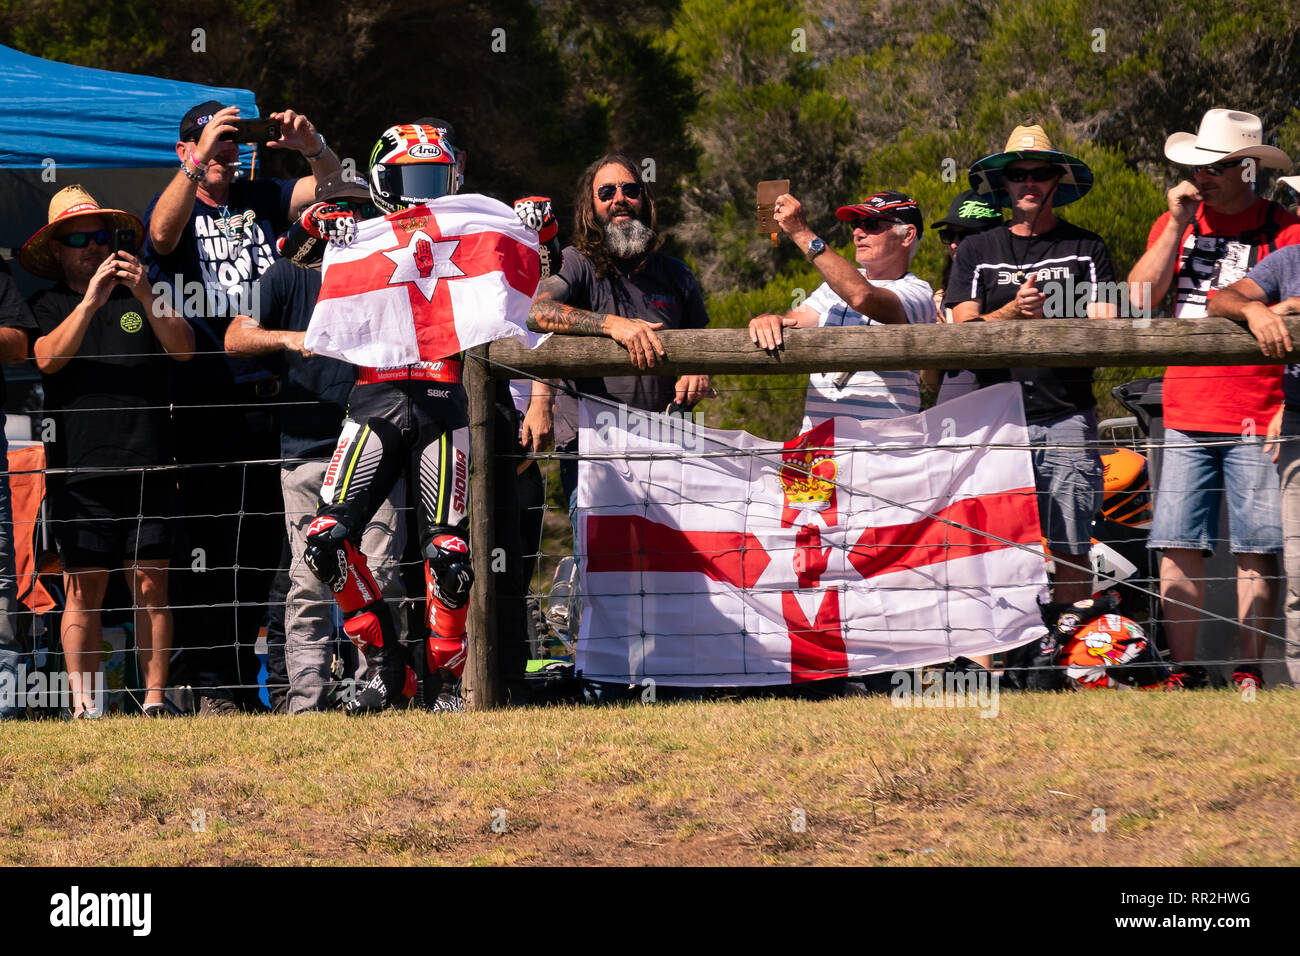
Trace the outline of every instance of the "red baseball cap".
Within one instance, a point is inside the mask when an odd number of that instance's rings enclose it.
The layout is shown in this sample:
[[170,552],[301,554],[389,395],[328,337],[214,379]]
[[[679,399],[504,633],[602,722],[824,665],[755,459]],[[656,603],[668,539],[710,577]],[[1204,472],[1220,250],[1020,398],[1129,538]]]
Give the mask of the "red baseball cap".
[[872,195],[859,203],[841,207],[836,212],[836,217],[843,221],[850,221],[860,218],[878,218],[891,219],[915,226],[920,238],[924,228],[922,213],[915,201],[903,193],[894,191],[883,191]]

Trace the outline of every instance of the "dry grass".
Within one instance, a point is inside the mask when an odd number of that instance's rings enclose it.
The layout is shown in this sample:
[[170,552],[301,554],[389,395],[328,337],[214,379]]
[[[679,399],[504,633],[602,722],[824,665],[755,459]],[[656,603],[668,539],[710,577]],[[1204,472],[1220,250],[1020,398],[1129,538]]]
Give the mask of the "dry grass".
[[[903,710],[881,697],[816,702],[787,700],[532,710],[452,715],[407,712],[354,721],[336,715],[22,723],[0,727],[0,862],[11,864],[765,864],[1073,864],[1216,865],[1300,863],[1300,693],[1270,690],[1249,703],[1226,691],[1182,694],[1094,693],[1002,696],[1000,717],[984,720],[974,710]],[[1106,832],[1093,832],[1094,807],[1105,811]]]

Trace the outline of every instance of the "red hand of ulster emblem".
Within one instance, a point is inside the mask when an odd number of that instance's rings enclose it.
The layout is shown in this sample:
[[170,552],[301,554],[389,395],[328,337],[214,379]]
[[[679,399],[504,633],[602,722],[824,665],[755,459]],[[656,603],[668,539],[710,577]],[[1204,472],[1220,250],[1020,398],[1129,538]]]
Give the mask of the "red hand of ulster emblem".
[[431,242],[426,238],[416,239],[414,257],[415,263],[421,278],[428,278],[432,272],[434,264]]

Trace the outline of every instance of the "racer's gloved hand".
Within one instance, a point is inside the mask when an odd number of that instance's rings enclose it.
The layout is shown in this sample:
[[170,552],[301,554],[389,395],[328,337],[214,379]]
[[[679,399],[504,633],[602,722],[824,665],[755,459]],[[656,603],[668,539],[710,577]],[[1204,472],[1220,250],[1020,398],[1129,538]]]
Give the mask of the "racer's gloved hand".
[[528,196],[514,202],[514,210],[523,224],[538,233],[541,268],[541,278],[544,279],[559,272],[562,264],[562,256],[558,236],[558,221],[554,214],[551,198],[542,196]]
[[528,196],[514,202],[514,210],[525,226],[539,233],[539,242],[548,242],[558,234],[558,222],[553,212],[551,198],[542,196]]
[[317,202],[305,208],[299,218],[299,222],[310,235],[340,246],[349,246],[356,240],[356,222],[354,212],[327,202]]
[[326,242],[306,230],[300,221],[293,221],[285,233],[277,239],[277,251],[285,258],[302,267],[319,267],[322,263]]

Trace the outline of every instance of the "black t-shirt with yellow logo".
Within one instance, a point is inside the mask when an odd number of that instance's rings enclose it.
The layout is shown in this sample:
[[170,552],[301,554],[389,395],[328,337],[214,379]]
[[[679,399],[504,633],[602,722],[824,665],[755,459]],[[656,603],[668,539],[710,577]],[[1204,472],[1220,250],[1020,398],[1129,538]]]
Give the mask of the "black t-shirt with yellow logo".
[[[148,321],[145,306],[119,285],[92,319],[76,355],[60,371],[42,376],[45,394],[44,417],[40,430],[49,466],[117,469],[171,463],[172,455],[168,411],[167,358]],[[84,297],[61,284],[37,294],[29,301],[39,329],[29,332],[32,343],[65,321]],[[69,483],[103,476],[102,471],[67,475]]]

